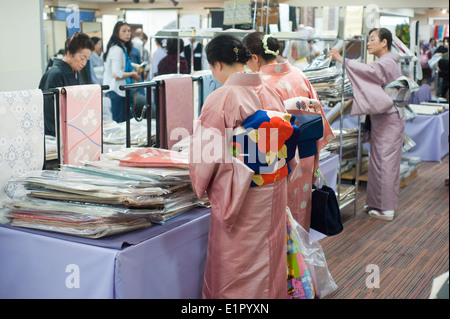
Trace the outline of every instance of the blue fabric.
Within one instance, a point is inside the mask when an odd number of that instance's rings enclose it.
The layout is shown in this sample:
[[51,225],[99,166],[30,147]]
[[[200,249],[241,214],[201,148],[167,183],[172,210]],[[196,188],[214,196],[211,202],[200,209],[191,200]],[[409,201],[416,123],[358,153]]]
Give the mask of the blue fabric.
[[126,98],[118,95],[118,94],[113,91],[109,91],[108,94],[111,101],[111,108],[112,118],[115,122],[120,123],[126,121],[126,112],[125,108],[126,102]]
[[[126,66],[125,64],[125,72],[133,72],[133,70],[132,66],[131,61],[126,51],[124,50]],[[131,84],[133,83],[133,79],[130,77],[125,79],[127,84]]]
[[318,151],[317,144],[317,140],[323,137],[323,127],[322,116],[319,114],[305,114],[303,115],[296,115],[294,124],[300,128],[299,138],[298,142],[299,156],[301,158],[305,158],[316,155]]

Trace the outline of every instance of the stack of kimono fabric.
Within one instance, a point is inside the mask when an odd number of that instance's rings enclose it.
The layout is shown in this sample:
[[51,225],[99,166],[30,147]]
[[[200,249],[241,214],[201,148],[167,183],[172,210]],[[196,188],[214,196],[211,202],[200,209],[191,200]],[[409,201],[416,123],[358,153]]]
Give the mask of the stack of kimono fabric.
[[[99,238],[143,228],[149,227],[153,224],[163,224],[167,221],[189,211],[189,207],[208,206],[208,199],[198,200],[191,188],[188,169],[181,163],[157,167],[136,167],[120,166],[120,157],[129,159],[130,148],[105,155],[100,161],[86,162],[84,166],[62,165],[59,171],[34,171],[15,178],[8,187],[11,200],[4,205],[12,226],[31,228],[89,238]],[[159,162],[158,156],[152,156]]]
[[335,66],[325,68],[317,69],[312,69],[310,70],[306,69],[303,71],[306,76],[317,93],[320,99],[340,98],[342,93],[346,97],[352,96],[352,88],[351,83],[347,76],[345,76],[344,83],[344,90],[343,87],[343,82],[342,69]]
[[[351,158],[355,157],[355,152],[357,151],[358,139],[358,129],[356,128],[354,129],[342,129],[342,150],[344,158],[351,157]],[[332,153],[339,153],[340,149],[340,137],[341,133],[340,129],[333,128],[332,130],[336,138],[324,147],[325,149]]]

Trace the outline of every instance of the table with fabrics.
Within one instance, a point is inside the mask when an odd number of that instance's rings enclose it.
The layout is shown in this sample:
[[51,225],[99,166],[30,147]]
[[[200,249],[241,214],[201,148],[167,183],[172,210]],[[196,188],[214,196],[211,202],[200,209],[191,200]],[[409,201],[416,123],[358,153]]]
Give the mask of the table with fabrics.
[[[25,298],[111,299],[140,298],[190,299],[201,298],[208,240],[210,209],[202,208],[194,208],[162,225],[154,225],[149,228],[98,239],[90,239],[62,234],[10,226],[6,224],[0,226],[0,298],[6,299]],[[338,165],[338,156],[333,154],[319,162],[319,166],[329,186],[335,188]]]
[[448,138],[449,134],[449,111],[447,110],[443,112],[435,115],[422,115],[418,114],[415,118],[405,124],[405,133],[417,144],[410,151],[404,154],[404,156],[413,157],[420,157],[422,161],[431,161],[440,162],[443,157],[449,153],[449,142]]
[[[405,133],[417,144],[408,152],[403,154],[403,156],[412,157],[420,157],[422,161],[431,161],[440,162],[443,157],[449,153],[449,144],[448,140],[449,130],[449,111],[447,110],[441,113],[433,115],[427,115],[417,114],[415,118],[405,123]],[[343,123],[343,127],[351,129],[358,126],[358,116],[352,116],[348,114],[344,116]],[[340,123],[339,119],[330,125],[334,128],[339,128]],[[325,114],[330,111],[330,108],[324,107],[323,109]]]
[[50,298],[91,299],[134,298],[200,298],[202,285],[208,238],[210,209],[195,208],[163,225],[154,225],[146,229],[99,239],[89,239],[61,234],[1,225],[0,230],[0,298]]

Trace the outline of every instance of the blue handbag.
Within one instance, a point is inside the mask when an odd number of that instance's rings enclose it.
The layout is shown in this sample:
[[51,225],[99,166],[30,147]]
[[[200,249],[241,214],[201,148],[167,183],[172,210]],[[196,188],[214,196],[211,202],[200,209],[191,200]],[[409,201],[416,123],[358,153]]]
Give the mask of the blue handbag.
[[298,142],[299,157],[304,158],[312,156],[318,153],[317,144],[317,140],[323,137],[323,125],[322,116],[319,114],[305,114],[301,115],[295,115],[294,124],[299,127],[300,130]]

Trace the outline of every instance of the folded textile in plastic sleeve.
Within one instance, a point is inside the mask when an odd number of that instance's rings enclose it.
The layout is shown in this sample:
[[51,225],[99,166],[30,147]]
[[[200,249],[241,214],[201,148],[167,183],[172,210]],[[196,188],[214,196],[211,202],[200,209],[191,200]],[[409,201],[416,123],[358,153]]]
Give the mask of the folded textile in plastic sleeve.
[[332,277],[330,272],[329,272],[325,256],[321,245],[311,237],[293,217],[288,207],[286,207],[286,213],[292,228],[292,233],[297,239],[301,251],[315,284],[317,298],[322,298],[333,292],[338,287]]

